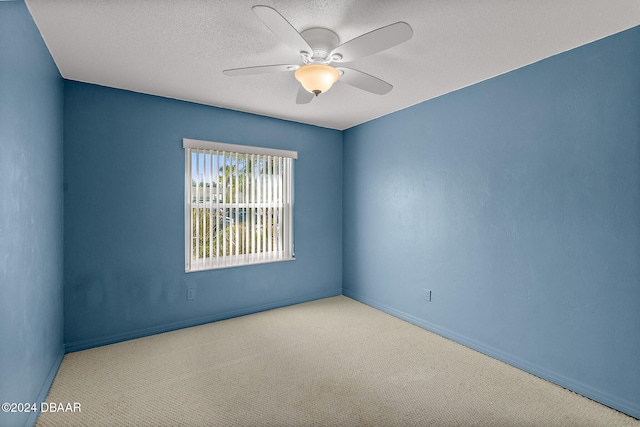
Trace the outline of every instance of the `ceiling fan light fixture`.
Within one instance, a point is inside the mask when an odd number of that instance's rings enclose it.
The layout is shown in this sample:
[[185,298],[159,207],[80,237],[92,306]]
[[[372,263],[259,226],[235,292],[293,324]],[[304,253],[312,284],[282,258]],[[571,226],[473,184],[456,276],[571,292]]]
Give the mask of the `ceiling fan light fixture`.
[[339,78],[340,74],[335,68],[324,64],[307,64],[295,71],[295,78],[301,83],[305,90],[316,95],[328,91]]

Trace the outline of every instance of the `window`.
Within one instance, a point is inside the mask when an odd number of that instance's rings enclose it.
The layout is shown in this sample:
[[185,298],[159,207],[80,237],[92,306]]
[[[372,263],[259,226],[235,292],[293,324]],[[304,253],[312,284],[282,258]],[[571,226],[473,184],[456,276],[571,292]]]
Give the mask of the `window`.
[[293,159],[297,159],[297,152],[187,139],[182,139],[185,150],[185,268],[188,272],[294,259],[293,250],[293,182],[292,177]]

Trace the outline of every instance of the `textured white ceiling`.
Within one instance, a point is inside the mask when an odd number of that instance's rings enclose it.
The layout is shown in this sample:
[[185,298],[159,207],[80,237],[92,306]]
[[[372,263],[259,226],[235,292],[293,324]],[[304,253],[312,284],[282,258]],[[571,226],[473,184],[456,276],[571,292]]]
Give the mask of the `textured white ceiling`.
[[[64,78],[280,118],[342,130],[523,66],[640,24],[640,0],[306,0],[25,0]],[[332,89],[305,105],[295,104],[298,83],[291,72],[264,75],[229,77],[222,74],[223,69],[284,63],[301,64],[299,56],[276,38],[250,9],[255,3],[274,7],[299,31],[320,26],[334,30],[343,42],[379,27],[403,20],[413,27],[414,35],[411,40],[381,53],[344,64],[390,82],[395,88],[387,95],[374,95],[339,82]]]

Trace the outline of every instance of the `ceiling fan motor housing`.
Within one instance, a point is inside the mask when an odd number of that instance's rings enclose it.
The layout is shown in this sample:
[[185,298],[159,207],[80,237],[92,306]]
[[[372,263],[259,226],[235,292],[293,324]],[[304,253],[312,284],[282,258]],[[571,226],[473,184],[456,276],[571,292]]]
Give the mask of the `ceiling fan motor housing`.
[[339,45],[339,38],[337,34],[330,30],[325,28],[315,27],[306,30],[301,33],[301,35],[313,50],[313,52],[300,52],[304,62],[307,63],[327,63],[331,62],[331,58],[328,58],[328,54],[336,47]]

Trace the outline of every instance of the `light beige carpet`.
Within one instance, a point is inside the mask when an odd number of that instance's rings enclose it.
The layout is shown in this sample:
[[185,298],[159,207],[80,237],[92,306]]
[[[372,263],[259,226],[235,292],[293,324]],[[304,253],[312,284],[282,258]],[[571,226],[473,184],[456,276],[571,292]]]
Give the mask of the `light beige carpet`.
[[77,402],[81,404],[81,413],[41,413],[36,426],[443,426],[640,426],[637,420],[491,358],[343,296],[330,298],[205,325],[69,354],[65,356],[48,396],[48,402]]

